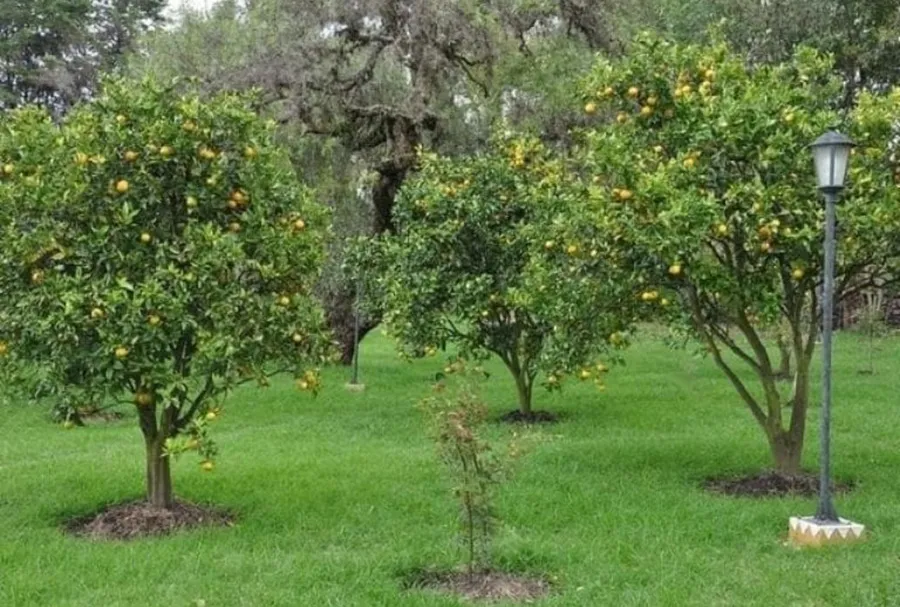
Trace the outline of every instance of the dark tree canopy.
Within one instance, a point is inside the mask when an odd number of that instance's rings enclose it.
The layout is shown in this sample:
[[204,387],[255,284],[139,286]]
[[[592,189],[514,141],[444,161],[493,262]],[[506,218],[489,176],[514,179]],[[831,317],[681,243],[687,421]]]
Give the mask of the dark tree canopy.
[[100,73],[115,68],[131,46],[135,36],[160,19],[165,0],[0,0],[0,110],[31,103],[40,105],[59,113],[94,90]]
[[894,0],[709,0],[689,5],[678,0],[637,0],[631,27],[637,29],[652,28],[678,40],[697,41],[705,36],[710,25],[716,25],[735,49],[756,63],[777,63],[789,60],[799,45],[809,46],[834,56],[836,70],[842,75],[845,86],[844,105],[850,107],[860,90],[883,90],[900,81],[900,5]]
[[[375,232],[392,229],[390,211],[396,190],[414,163],[416,146],[425,145],[471,150],[473,141],[484,144],[491,119],[485,99],[517,85],[513,76],[504,73],[498,81],[496,68],[511,51],[536,59],[537,51],[546,52],[548,38],[569,38],[579,45],[587,62],[593,50],[609,50],[615,45],[601,3],[576,0],[483,3],[439,0],[366,0],[350,3],[322,0],[291,2],[260,0],[243,12],[233,3],[223,3],[209,17],[188,16],[179,31],[162,33],[149,43],[150,56],[142,69],[169,70],[196,76],[209,89],[241,89],[253,86],[263,89],[281,121],[302,124],[306,132],[336,138],[349,150],[363,154],[376,177],[372,193]],[[539,71],[547,64],[534,64],[530,67]]]

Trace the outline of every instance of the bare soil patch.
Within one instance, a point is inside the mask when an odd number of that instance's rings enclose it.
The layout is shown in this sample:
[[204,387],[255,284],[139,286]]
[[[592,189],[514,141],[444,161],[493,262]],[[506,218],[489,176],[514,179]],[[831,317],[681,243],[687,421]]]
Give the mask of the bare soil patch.
[[113,410],[99,410],[85,409],[83,410],[79,410],[79,415],[82,420],[90,422],[113,422],[121,420],[125,416],[121,412]]
[[524,414],[519,410],[514,410],[503,415],[499,418],[501,422],[508,423],[519,423],[532,424],[543,423],[550,424],[558,422],[561,418],[556,414],[547,411],[540,411],[542,410],[533,411],[528,414]]
[[[703,484],[704,488],[710,492],[733,496],[759,498],[793,496],[802,496],[806,497],[818,495],[819,489],[819,476],[814,474],[785,475],[772,471],[767,471],[761,473],[744,476],[707,479]],[[835,482],[832,488],[835,492],[841,493],[852,489],[852,483]]]
[[550,592],[550,585],[545,579],[489,570],[470,573],[461,571],[418,571],[409,576],[406,582],[406,589],[431,590],[460,597],[472,601],[490,602],[501,601],[530,602],[545,596]]
[[135,501],[108,506],[96,513],[69,520],[64,526],[65,530],[74,535],[99,540],[131,540],[143,537],[164,535],[185,529],[203,526],[231,526],[234,518],[225,511],[178,500],[170,510],[155,508],[143,501]]
[[124,414],[120,411],[94,407],[79,407],[66,416],[64,412],[55,413],[54,420],[60,423],[69,423],[75,426],[83,427],[88,424],[101,423],[110,423],[119,421],[124,418]]

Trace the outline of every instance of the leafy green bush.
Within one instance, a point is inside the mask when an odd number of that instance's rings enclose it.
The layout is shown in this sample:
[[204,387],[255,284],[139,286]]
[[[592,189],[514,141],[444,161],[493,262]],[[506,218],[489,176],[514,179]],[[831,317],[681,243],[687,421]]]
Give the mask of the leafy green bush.
[[516,382],[520,413],[527,418],[532,415],[532,393],[536,378],[543,371],[545,387],[558,389],[567,373],[601,382],[609,361],[627,341],[625,336],[636,316],[640,285],[623,269],[613,245],[613,236],[601,227],[603,221],[586,203],[585,192],[565,165],[533,138],[497,139],[489,153],[455,160],[428,153],[421,154],[420,172],[402,189],[394,215],[397,234],[383,239],[379,248],[362,261],[381,266],[376,302],[385,310],[385,322],[407,356],[425,356],[454,343],[464,359],[480,359],[493,353],[503,361]]
[[521,453],[521,445],[514,439],[503,452],[499,450],[483,435],[488,409],[479,395],[477,384],[479,372],[465,367],[461,362],[460,367],[452,379],[456,385],[450,386],[443,379],[434,386],[434,394],[420,403],[420,407],[427,417],[441,459],[454,482],[453,493],[459,501],[462,542],[465,548],[468,573],[490,570],[491,546],[498,520],[495,507],[495,490],[511,474],[511,466]]

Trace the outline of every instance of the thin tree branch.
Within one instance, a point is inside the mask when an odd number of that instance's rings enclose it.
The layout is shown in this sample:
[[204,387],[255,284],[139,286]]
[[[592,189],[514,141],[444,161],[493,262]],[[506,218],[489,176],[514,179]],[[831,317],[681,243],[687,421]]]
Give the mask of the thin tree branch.
[[175,421],[175,427],[180,430],[184,428],[194,417],[202,405],[211,395],[215,388],[214,376],[208,373],[204,386],[193,400],[187,412]]
[[772,364],[768,352],[759,335],[753,327],[744,311],[740,310],[735,320],[736,324],[745,335],[759,362],[762,372],[767,375],[772,375]]
[[696,291],[692,288],[686,290],[691,307],[696,329],[705,340],[709,350],[712,354],[717,365],[729,379],[749,408],[753,416],[763,428],[767,427],[767,418],[764,412],[752,395],[740,379],[724,360],[714,338],[704,327],[702,311]]
[[749,365],[756,373],[762,373],[762,369],[758,362],[736,343],[722,328],[712,323],[709,323],[705,325],[715,338],[719,339],[725,345],[736,355]]

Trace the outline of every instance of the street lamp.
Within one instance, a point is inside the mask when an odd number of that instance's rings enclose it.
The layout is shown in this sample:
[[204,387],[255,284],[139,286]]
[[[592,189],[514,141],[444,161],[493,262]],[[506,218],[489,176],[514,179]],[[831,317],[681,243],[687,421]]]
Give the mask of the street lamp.
[[843,134],[833,131],[828,131],[811,144],[813,155],[818,187],[826,196],[826,202],[835,202],[836,195],[843,189],[849,162],[850,153],[855,144]]
[[843,189],[853,143],[849,138],[832,130],[819,137],[811,146],[814,160],[818,189],[823,192],[826,208],[824,254],[824,270],[822,312],[823,350],[822,400],[820,447],[820,477],[819,498],[816,519],[825,522],[840,522],[831,496],[830,451],[830,425],[833,315],[834,284],[836,203],[838,195]]
[[811,145],[818,188],[823,194],[825,201],[825,230],[822,302],[822,332],[823,360],[820,453],[819,503],[814,517],[792,517],[790,523],[791,538],[796,543],[814,545],[858,540],[863,535],[864,527],[839,517],[834,506],[831,493],[830,454],[830,431],[832,348],[834,289],[836,203],[839,194],[843,190],[853,142],[842,134],[832,131],[822,135]]
[[347,386],[348,390],[359,392],[365,390],[365,385],[359,382],[359,362],[361,311],[361,307],[362,289],[361,282],[358,281],[356,287],[356,296],[354,304],[354,329],[353,344],[352,373],[351,378]]

